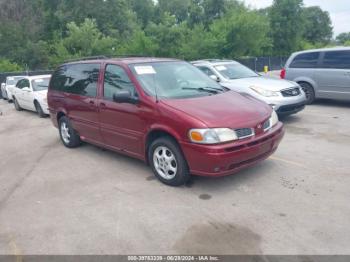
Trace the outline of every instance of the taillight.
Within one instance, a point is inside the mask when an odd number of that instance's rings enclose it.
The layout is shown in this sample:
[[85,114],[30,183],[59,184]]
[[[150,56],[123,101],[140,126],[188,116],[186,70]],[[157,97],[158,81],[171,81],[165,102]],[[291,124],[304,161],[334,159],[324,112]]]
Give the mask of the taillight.
[[283,68],[280,73],[280,77],[281,79],[285,79],[286,74],[286,70],[287,69]]

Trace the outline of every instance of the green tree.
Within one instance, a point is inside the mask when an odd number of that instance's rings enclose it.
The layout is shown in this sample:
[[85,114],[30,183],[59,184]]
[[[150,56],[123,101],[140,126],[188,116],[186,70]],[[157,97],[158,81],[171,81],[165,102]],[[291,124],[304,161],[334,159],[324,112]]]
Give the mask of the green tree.
[[145,28],[152,19],[154,19],[155,11],[155,5],[153,0],[141,0],[143,1],[137,0],[130,0],[130,4],[133,11],[136,13],[137,17],[138,20],[141,25],[142,28]]
[[219,57],[224,57],[228,58],[253,55],[261,55],[268,52],[272,45],[271,40],[268,36],[269,28],[269,23],[267,18],[255,11],[248,10],[242,7],[240,10],[234,10],[228,13],[221,19],[216,20],[210,27],[210,38],[215,39],[216,43],[215,49],[219,50]]
[[116,39],[106,36],[101,33],[97,27],[95,20],[90,19],[86,19],[82,24],[78,25],[74,22],[68,23],[67,26],[67,37],[60,40],[57,37],[50,48],[50,52],[53,53],[50,62],[51,65],[56,65],[61,62],[70,58],[85,57],[89,56],[104,55],[110,55],[115,54],[117,49],[121,45]]
[[188,12],[190,5],[190,0],[170,0],[172,1],[166,0],[158,0],[158,13],[161,17],[163,13],[167,13],[174,16],[176,20],[176,23],[180,23],[188,19]]
[[341,44],[345,44],[345,43],[350,41],[350,32],[346,33],[342,33],[340,34],[336,37],[336,41]]
[[302,9],[303,23],[303,39],[313,44],[321,43],[324,44],[328,44],[332,38],[333,32],[332,23],[328,12],[323,10],[318,6],[313,6],[311,7],[307,7]]
[[177,24],[175,16],[168,13],[164,13],[162,17],[162,21],[158,24],[152,23],[146,28],[145,32],[147,36],[149,36],[153,43],[155,43],[158,47],[155,55],[158,56],[180,57],[180,48],[185,38],[188,28],[185,23]]
[[302,0],[274,0],[272,5],[269,11],[270,24],[271,28],[271,34],[273,41],[274,50],[276,55],[288,55],[292,52],[298,49],[298,44],[302,37]]
[[21,66],[6,59],[0,59],[0,72],[12,72],[21,71],[24,69]]
[[124,54],[139,55],[154,56],[156,55],[159,48],[158,44],[151,37],[147,36],[146,35],[144,31],[140,30],[135,32],[134,32],[133,36],[127,41],[125,42],[123,47],[121,47],[118,51],[119,55],[120,54],[126,55]]

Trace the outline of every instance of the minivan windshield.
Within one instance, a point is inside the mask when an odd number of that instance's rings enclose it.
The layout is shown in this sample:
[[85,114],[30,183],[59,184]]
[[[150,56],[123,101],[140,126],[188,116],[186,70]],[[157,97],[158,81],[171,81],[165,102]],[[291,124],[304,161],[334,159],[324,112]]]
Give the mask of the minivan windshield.
[[213,95],[224,92],[226,91],[214,81],[208,77],[195,67],[185,62],[178,61],[172,62],[157,62],[137,64],[130,65],[131,69],[147,94],[164,98],[171,98],[175,99],[190,98]]
[[247,67],[241,64],[237,63],[231,63],[229,64],[218,65],[214,68],[221,73],[225,78],[232,79],[248,78],[253,77],[258,77],[259,75],[255,72]]
[[50,78],[39,78],[41,79],[36,79],[32,80],[32,83],[33,91],[38,91],[47,90],[48,88]]

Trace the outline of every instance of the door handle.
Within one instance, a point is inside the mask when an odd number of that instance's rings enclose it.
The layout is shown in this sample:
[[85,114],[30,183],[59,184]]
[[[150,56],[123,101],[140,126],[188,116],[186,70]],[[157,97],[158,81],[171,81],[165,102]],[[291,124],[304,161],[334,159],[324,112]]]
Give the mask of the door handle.
[[102,108],[106,108],[106,104],[104,103],[100,103],[100,107]]

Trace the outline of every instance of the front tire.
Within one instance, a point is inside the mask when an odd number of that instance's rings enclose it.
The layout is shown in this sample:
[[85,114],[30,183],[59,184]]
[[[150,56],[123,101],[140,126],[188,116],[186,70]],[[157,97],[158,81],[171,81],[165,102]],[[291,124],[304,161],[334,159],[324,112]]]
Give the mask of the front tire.
[[14,105],[16,110],[18,111],[22,111],[22,108],[21,107],[16,99],[17,98],[13,98]]
[[46,115],[43,111],[41,105],[40,106],[39,102],[35,101],[35,108],[37,113],[40,118],[42,118],[46,117]]
[[67,117],[64,116],[59,119],[59,131],[61,140],[64,145],[69,148],[74,148],[80,146],[81,142],[80,138],[78,134],[72,127]]
[[172,138],[168,137],[163,137],[157,139],[150,145],[148,155],[149,162],[154,173],[157,178],[162,182],[167,185],[174,186],[180,186],[186,183],[190,177],[188,166],[186,161],[177,143]]
[[306,99],[306,104],[310,105],[311,104],[315,101],[315,93],[314,89],[310,84],[305,82],[302,82],[298,84],[302,87],[302,88],[306,95],[307,101]]

